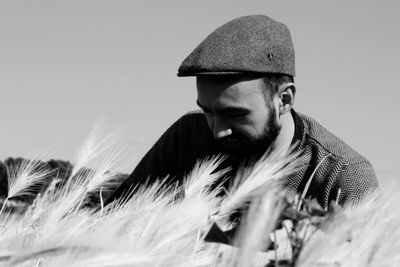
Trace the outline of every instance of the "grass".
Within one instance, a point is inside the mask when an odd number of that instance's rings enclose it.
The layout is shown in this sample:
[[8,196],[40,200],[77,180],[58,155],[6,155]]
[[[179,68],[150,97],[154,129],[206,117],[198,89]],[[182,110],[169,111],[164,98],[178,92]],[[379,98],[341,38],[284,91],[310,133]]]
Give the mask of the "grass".
[[[314,202],[287,196],[279,189],[278,178],[296,170],[298,162],[293,160],[295,155],[268,155],[256,163],[253,168],[240,170],[235,178],[236,183],[224,198],[218,197],[220,188],[211,191],[212,186],[227,170],[213,172],[224,159],[220,157],[210,158],[198,163],[181,186],[167,186],[162,180],[146,188],[139,188],[129,200],[117,202],[99,209],[88,207],[89,195],[96,191],[99,196],[109,187],[121,153],[111,134],[103,137],[97,127],[88,138],[73,170],[64,177],[68,182],[58,187],[59,180],[55,179],[35,200],[27,209],[18,211],[19,202],[13,201],[12,197],[29,193],[33,184],[38,184],[48,174],[48,170],[35,167],[35,160],[11,170],[8,195],[3,201],[0,217],[0,266],[7,266],[267,266],[339,266],[398,266],[400,250],[400,232],[397,227],[400,222],[400,193],[396,191],[396,185],[383,192],[383,197],[371,196],[368,202],[361,206],[342,209],[334,205],[328,210],[323,210]],[[251,203],[234,240],[234,246],[205,242],[204,238],[213,225],[226,232],[236,226],[229,219],[236,210],[249,202]],[[11,205],[17,206],[13,211],[3,208]],[[269,247],[275,248],[269,252],[263,252]],[[85,168],[89,165],[93,167],[89,170]],[[299,211],[300,202],[303,209]]]

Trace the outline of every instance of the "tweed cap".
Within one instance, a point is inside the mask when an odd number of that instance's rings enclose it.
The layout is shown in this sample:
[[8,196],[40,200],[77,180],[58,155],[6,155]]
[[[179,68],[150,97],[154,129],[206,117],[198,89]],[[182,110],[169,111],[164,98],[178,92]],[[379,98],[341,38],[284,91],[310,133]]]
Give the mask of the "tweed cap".
[[182,63],[178,70],[178,76],[193,76],[202,75],[225,74],[260,73],[280,73],[295,76],[295,59],[294,50],[289,30],[287,26],[264,15],[251,15],[237,18],[221,26],[214,31],[203,41],[194,50]]

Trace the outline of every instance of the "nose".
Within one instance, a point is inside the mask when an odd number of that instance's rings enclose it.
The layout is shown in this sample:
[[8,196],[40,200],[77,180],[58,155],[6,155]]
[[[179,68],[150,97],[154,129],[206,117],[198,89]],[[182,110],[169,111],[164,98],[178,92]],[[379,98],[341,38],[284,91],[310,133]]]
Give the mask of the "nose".
[[218,132],[214,133],[214,138],[217,139],[221,139],[228,136],[232,134],[232,130],[230,129],[225,129],[227,130],[216,131]]
[[217,116],[216,115],[211,124],[211,128],[214,138],[218,140],[228,136],[232,134],[232,130],[227,125],[227,124]]

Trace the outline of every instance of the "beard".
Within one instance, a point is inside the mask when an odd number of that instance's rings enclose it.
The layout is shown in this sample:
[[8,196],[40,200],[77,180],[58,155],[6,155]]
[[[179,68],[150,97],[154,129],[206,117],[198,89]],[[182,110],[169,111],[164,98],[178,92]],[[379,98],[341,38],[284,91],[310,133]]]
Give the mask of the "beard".
[[[228,155],[232,159],[236,161],[251,160],[255,160],[260,157],[270,148],[271,148],[271,144],[275,141],[281,130],[281,126],[278,122],[276,118],[276,111],[272,106],[270,109],[271,111],[269,115],[262,131],[260,135],[256,136],[250,140],[249,138],[238,132],[233,132],[229,137],[216,141],[218,142],[222,152]],[[228,138],[237,140],[237,144],[233,145],[228,142]]]

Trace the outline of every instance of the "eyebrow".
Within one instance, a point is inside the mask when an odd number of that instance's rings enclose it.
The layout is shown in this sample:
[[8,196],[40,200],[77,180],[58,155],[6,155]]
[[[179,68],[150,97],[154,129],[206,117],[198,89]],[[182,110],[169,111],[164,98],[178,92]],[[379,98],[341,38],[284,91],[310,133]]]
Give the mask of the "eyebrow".
[[[249,112],[249,110],[247,108],[243,107],[225,107],[227,108],[223,108],[215,111],[218,113],[222,113],[237,112]],[[201,104],[197,99],[196,101],[197,105],[202,109],[207,112],[211,110]]]

